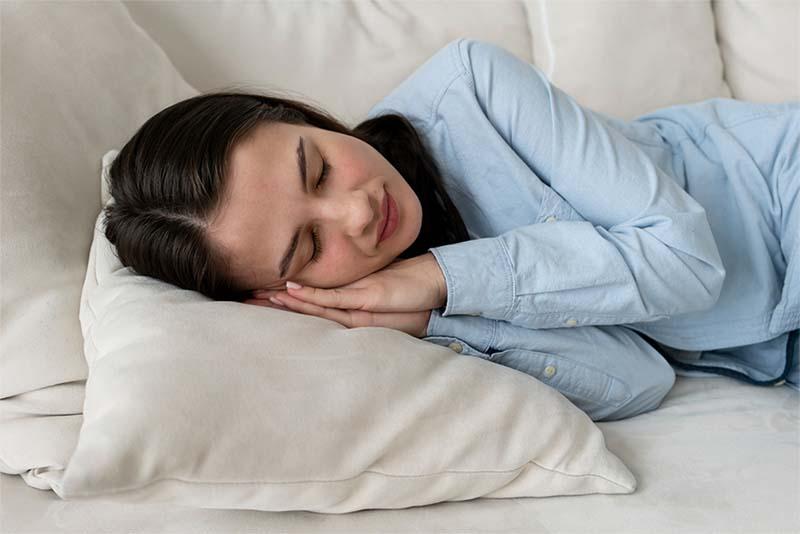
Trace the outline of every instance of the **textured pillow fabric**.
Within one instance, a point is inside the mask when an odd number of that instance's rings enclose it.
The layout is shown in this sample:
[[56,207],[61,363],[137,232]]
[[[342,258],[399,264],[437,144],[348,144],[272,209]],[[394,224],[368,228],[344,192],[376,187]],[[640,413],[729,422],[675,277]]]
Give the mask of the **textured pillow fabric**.
[[551,81],[591,109],[620,118],[628,119],[668,105],[693,102],[715,97],[730,97],[731,93],[723,77],[723,64],[715,38],[715,20],[710,0],[687,1],[597,0],[525,0],[531,31],[534,62],[541,67]]
[[160,44],[187,81],[202,92],[229,86],[233,79],[237,84],[268,88],[289,96],[312,100],[341,118],[354,123],[363,119],[372,104],[390,92],[434,52],[459,35],[499,43],[525,60],[531,60],[530,34],[525,16],[525,5],[518,0],[455,0],[423,1],[393,0],[382,2],[350,1],[332,2],[264,0],[257,2],[125,2],[133,18]]
[[[89,370],[83,424],[76,449],[64,474],[56,473],[50,481],[57,494],[66,500],[91,497],[122,502],[165,502],[207,508],[235,508],[273,511],[302,510],[335,514],[374,508],[399,508],[483,497],[519,497],[633,492],[637,482],[623,463],[607,449],[602,431],[559,392],[529,375],[382,327],[347,328],[333,321],[298,313],[226,301],[219,301],[137,274],[120,264],[102,230],[102,212],[98,217],[81,299],[80,318]],[[103,160],[105,170],[116,153],[111,150]]]
[[736,99],[759,102],[781,102],[800,99],[800,0],[715,0],[714,7],[720,49],[725,63],[725,76]]
[[97,161],[110,144],[122,144],[145,119],[173,102],[198,94],[178,73],[162,50],[135,24],[122,4],[114,2],[0,2],[2,123],[0,179],[0,268],[2,321],[0,325],[0,472],[21,475],[30,486],[49,490],[47,481],[38,477],[39,472],[63,470],[76,443],[81,423],[84,382],[88,374],[77,311],[99,202]]

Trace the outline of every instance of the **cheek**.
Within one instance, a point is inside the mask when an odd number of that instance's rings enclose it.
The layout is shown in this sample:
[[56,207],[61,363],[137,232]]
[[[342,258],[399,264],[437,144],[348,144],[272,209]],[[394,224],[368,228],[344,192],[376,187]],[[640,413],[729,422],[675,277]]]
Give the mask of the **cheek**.
[[374,178],[375,170],[381,167],[380,161],[376,156],[373,148],[368,145],[359,143],[348,150],[343,158],[342,165],[343,169],[347,173],[346,176],[353,180],[363,181]]
[[352,255],[349,244],[342,240],[342,238],[328,238],[323,244],[323,253],[319,265],[323,266],[322,268],[335,270],[336,266],[345,264]]
[[324,270],[327,275],[338,280],[342,280],[347,279],[347,282],[353,281],[352,277],[358,275],[365,267],[368,263],[370,258],[364,257],[364,253],[348,240],[339,239],[331,242],[328,248],[330,254],[326,251],[327,256],[324,261],[324,266],[321,266],[321,270]]
[[351,158],[342,165],[340,178],[349,186],[357,186],[370,179],[373,173],[372,168],[368,160],[356,158]]

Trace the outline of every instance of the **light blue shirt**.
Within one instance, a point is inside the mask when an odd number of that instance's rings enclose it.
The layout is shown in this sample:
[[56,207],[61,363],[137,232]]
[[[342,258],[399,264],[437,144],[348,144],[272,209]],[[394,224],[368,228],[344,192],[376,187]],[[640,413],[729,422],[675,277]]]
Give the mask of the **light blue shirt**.
[[[800,205],[800,155],[781,138],[790,134],[799,139],[800,103],[758,104],[722,98],[664,108],[626,122],[583,107],[553,84],[538,68],[494,44],[461,37],[443,47],[368,112],[368,118],[387,113],[401,113],[418,129],[443,174],[444,184],[471,235],[469,241],[430,248],[443,272],[447,287],[446,306],[431,313],[426,339],[495,361],[497,354],[535,353],[541,356],[535,376],[553,375],[545,359],[560,358],[558,369],[570,368],[571,378],[562,377],[561,390],[591,395],[612,390],[618,373],[605,362],[591,366],[592,352],[631,350],[632,338],[608,343],[610,324],[639,332],[691,359],[703,351],[762,342],[800,328],[800,278],[797,231],[780,241],[789,207],[780,204],[791,193]],[[787,357],[785,347],[780,362],[725,363],[732,369],[760,379],[771,378]],[[748,135],[759,145],[757,154],[741,145]],[[619,392],[636,388],[616,380]],[[778,165],[795,173],[792,183]]]

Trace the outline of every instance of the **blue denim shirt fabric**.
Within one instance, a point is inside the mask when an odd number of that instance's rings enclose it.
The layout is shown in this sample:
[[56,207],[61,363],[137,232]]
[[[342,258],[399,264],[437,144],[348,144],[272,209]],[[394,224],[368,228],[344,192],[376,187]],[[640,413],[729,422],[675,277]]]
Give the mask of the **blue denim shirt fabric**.
[[[426,340],[459,348],[466,353],[513,366],[538,366],[534,375],[560,381],[558,388],[567,395],[613,401],[638,393],[634,380],[647,381],[644,376],[626,376],[616,355],[634,347],[647,358],[664,355],[702,367],[701,351],[763,343],[800,328],[800,271],[798,264],[800,209],[780,204],[793,197],[800,204],[800,156],[788,141],[800,139],[800,103],[758,104],[722,98],[664,108],[626,122],[588,109],[551,83],[540,70],[499,46],[463,37],[444,46],[369,111],[368,118],[387,113],[402,113],[417,128],[437,162],[446,186],[470,233],[469,241],[430,248],[446,278],[447,305],[431,313]],[[763,379],[786,362],[785,347],[780,361],[726,361],[726,365],[741,376]],[[587,352],[603,353],[592,368]],[[665,369],[648,369],[668,381]]]

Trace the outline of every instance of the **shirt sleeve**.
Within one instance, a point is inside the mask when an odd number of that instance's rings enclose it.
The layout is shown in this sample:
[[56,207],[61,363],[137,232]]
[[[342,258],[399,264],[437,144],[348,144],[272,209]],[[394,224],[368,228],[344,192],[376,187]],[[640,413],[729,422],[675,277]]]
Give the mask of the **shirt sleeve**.
[[449,348],[461,355],[477,357],[523,372],[556,389],[594,420],[612,420],[631,417],[656,408],[675,383],[675,371],[659,352],[636,332],[623,325],[593,326],[571,329],[531,329],[509,324],[508,322],[467,316],[443,317],[433,309],[425,341]]
[[444,337],[462,340],[481,352],[486,352],[490,350],[495,340],[495,334],[498,323],[502,323],[502,321],[486,319],[481,317],[461,316],[442,317],[440,309],[432,309],[424,339],[435,337],[440,338]]
[[531,328],[551,328],[582,325],[605,325],[652,321],[673,315],[710,308],[718,299],[726,273],[704,208],[647,156],[643,149],[551,83],[539,69],[498,46],[477,40],[459,39],[457,51],[468,73],[463,79],[492,127],[544,183],[565,199],[584,220],[560,220],[524,225],[499,235],[430,248],[443,272],[447,287],[447,300],[441,315],[477,315]]

